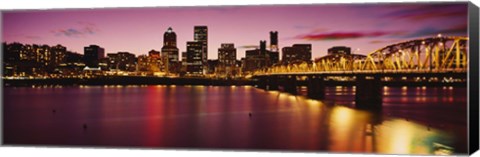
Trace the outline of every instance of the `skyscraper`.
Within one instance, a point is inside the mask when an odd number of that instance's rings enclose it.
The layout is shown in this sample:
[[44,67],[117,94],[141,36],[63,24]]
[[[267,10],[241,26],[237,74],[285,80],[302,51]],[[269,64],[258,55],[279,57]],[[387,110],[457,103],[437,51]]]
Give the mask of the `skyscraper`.
[[51,47],[52,54],[51,58],[52,56],[52,61],[54,66],[58,66],[60,64],[65,62],[66,56],[66,47],[65,47],[61,45],[58,45]]
[[99,60],[105,57],[105,52],[104,48],[101,47],[97,45],[91,45],[87,47],[84,47],[84,61],[86,65],[87,66],[91,68],[96,67],[94,68],[99,67]]
[[271,31],[270,34],[270,50],[274,52],[278,52],[279,48],[278,47],[278,32],[276,31]]
[[164,46],[167,46],[176,47],[176,34],[170,26],[164,34]]
[[233,43],[222,43],[220,48],[218,49],[218,53],[219,69],[218,67],[219,74],[223,74],[227,75],[232,74],[232,73],[236,66],[236,48],[235,48]]
[[176,33],[174,32],[173,31],[171,27],[170,26],[164,34],[164,39],[162,50],[162,59],[165,64],[164,64],[167,71],[167,73],[174,73],[178,72],[179,68],[179,63],[178,65],[179,59],[179,51],[177,47],[176,46]]
[[201,55],[202,60],[202,64],[205,66],[207,66],[208,54],[208,30],[207,26],[195,26],[194,29],[194,41],[199,42],[201,42],[202,50],[202,57]]
[[197,76],[199,75],[203,75],[205,70],[206,70],[205,65],[202,60],[203,48],[203,42],[197,41],[191,41],[187,42],[187,50],[185,54],[185,60],[186,70],[186,74],[191,75]]

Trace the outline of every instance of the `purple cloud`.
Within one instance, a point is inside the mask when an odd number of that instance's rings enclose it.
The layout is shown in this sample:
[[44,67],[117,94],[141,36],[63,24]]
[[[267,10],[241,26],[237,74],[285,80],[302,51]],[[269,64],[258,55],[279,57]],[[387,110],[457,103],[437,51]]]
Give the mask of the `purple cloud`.
[[242,45],[244,46],[239,46],[239,48],[252,49],[256,49],[260,47],[257,45]]
[[458,35],[462,35],[463,36],[467,35],[467,24],[464,23],[464,24],[455,25],[447,28],[441,29],[436,28],[432,27],[427,27],[423,28],[411,33],[400,37],[409,38],[415,37],[430,36],[434,36],[438,34]]
[[404,19],[414,21],[420,21],[430,19],[438,18],[461,17],[467,15],[467,6],[464,4],[439,4],[417,5],[411,5],[407,4],[405,5],[392,5],[391,7],[393,11],[385,14],[381,17],[392,18],[397,20],[400,19]]
[[389,32],[382,32],[379,31],[375,32],[365,32],[367,33],[361,32],[340,32],[320,33],[312,33],[304,35],[300,35],[295,37],[296,39],[311,40],[336,40],[349,39],[360,38],[373,37],[377,37],[389,35],[393,34],[395,33]]
[[59,29],[50,31],[55,35],[57,36],[76,37],[84,37],[87,35],[91,35],[96,34],[99,30],[96,26],[95,24],[86,22],[78,22],[79,26],[73,28]]

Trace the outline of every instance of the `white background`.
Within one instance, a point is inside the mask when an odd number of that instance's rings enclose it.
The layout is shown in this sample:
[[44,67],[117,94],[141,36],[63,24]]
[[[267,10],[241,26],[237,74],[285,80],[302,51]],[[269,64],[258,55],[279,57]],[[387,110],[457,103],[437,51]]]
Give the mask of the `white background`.
[[[1,156],[44,156],[55,157],[66,156],[71,157],[102,156],[114,156],[118,157],[135,156],[141,157],[146,156],[198,156],[219,157],[223,156],[236,157],[263,157],[267,156],[286,157],[296,157],[339,156],[376,156],[378,155],[358,154],[354,155],[350,154],[305,153],[295,152],[273,152],[263,151],[259,152],[245,151],[226,151],[172,150],[144,149],[133,149],[77,148],[41,147],[8,147],[2,146],[0,149]],[[203,0],[198,1],[192,0],[172,0],[166,1],[142,0],[130,0],[126,1],[110,0],[72,0],[68,1],[48,0],[5,0],[0,2],[0,10],[23,9],[40,9],[63,8],[91,8],[114,7],[141,7],[164,6],[195,6],[218,5],[242,5],[251,4],[255,5],[262,4],[294,4],[327,3],[367,3],[378,2],[381,0],[337,0],[333,1],[323,0],[297,0],[293,1],[285,0],[252,0],[230,1]],[[385,0],[383,2],[424,2],[427,0]],[[478,0],[473,0],[474,3],[479,4]],[[474,155],[480,156],[478,152]],[[448,1],[446,0],[435,0],[438,1]],[[391,156],[398,156],[396,155],[388,155]]]

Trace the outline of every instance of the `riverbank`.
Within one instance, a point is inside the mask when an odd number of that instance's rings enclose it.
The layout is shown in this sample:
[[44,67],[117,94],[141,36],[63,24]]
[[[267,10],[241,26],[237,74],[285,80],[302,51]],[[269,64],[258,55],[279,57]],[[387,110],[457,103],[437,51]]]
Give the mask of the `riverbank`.
[[[2,79],[4,88],[10,86],[14,87],[37,86],[65,86],[88,85],[92,86],[107,85],[193,85],[216,86],[242,86],[246,85],[255,86],[257,80],[249,79],[224,79],[185,77],[176,77],[174,78],[166,77],[136,76],[110,76],[106,77],[86,78],[67,78],[25,79]],[[423,82],[401,81],[392,81],[390,82],[382,82],[383,86],[396,87],[408,86],[413,87],[440,87],[444,86],[465,87],[467,86],[466,82]],[[355,86],[356,82],[354,81],[339,81],[329,80],[324,82],[326,86]],[[297,80],[297,86],[307,86],[308,82],[303,80]]]
[[108,77],[84,78],[58,78],[36,79],[3,79],[3,87],[14,86],[30,86],[35,85],[39,86],[50,85],[54,86],[57,85],[63,86],[74,85],[203,85],[210,86],[208,85],[219,86],[228,86],[235,85],[239,86],[244,85],[252,85],[254,81],[243,79],[223,79],[201,78],[186,77],[184,78],[157,77],[130,76],[112,76]]

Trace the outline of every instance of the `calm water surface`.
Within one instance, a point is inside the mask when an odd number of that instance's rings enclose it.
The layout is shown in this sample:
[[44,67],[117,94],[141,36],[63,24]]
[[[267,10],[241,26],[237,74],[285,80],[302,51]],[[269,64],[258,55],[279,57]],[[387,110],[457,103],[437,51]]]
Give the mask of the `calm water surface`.
[[83,87],[39,88],[11,87],[4,88],[4,143],[14,145],[55,145],[102,146],[172,148],[266,150],[355,152],[368,153],[420,154],[449,153],[466,153],[467,142],[466,99],[466,88],[450,87],[424,88],[420,87],[396,88],[384,88],[383,110],[379,112],[370,112],[353,109],[355,88],[347,87],[327,87],[326,101],[318,101],[304,98],[305,89],[301,89],[301,95],[295,96],[280,92],[266,91],[247,86],[238,87],[168,86],[81,86]]

